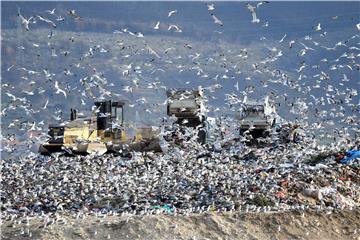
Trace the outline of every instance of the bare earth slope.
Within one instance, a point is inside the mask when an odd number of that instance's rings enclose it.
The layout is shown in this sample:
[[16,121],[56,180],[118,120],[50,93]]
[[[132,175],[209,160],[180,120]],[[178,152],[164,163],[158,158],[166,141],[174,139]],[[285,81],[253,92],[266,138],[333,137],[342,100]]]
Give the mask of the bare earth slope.
[[[55,223],[44,228],[43,220],[32,220],[28,227],[24,224],[11,224],[9,220],[2,223],[2,239],[360,239],[360,209],[354,210],[336,210],[332,213],[328,212],[317,213],[313,211],[303,212],[249,213],[219,213],[195,214],[187,216],[181,215],[175,216],[165,215],[137,216],[133,217],[121,216],[107,216],[103,218],[92,216],[81,219],[76,219],[68,217],[62,217]],[[26,229],[30,229],[31,237]]]

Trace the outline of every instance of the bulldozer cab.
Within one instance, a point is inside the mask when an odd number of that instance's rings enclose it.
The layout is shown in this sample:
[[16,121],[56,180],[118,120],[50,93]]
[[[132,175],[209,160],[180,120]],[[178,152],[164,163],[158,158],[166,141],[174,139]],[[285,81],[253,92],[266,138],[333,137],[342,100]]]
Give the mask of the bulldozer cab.
[[65,126],[51,125],[49,127],[48,134],[50,137],[49,142],[52,143],[63,143],[64,127]]
[[117,101],[118,102],[112,102],[111,105],[111,117],[112,129],[116,129],[122,127],[124,123],[124,106],[125,104],[126,103]]
[[112,141],[121,138],[121,133],[124,121],[124,108],[125,102],[121,101],[114,101],[109,100],[105,101],[98,101],[94,103],[96,107],[96,120],[97,124],[98,136],[103,140]]

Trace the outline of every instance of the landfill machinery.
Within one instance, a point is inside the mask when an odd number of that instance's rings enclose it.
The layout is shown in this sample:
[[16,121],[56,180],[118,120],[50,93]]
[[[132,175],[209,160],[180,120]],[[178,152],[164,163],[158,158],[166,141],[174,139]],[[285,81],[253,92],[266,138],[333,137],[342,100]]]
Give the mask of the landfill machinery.
[[247,131],[248,131],[255,137],[264,135],[265,131],[270,129],[275,126],[277,117],[275,106],[269,101],[269,97],[267,96],[261,101],[249,100],[246,96],[243,101],[243,106],[238,117],[240,121],[239,124],[240,134],[242,134]]
[[[120,152],[128,150],[133,151],[162,151],[159,142],[159,137],[160,130],[153,127],[146,127],[134,129],[124,126],[124,113],[125,101],[115,101],[108,100],[104,101],[98,101],[94,103],[93,111],[91,117],[78,117],[76,111],[71,109],[70,121],[64,123],[59,125],[50,125],[48,130],[49,140],[45,143],[40,145],[39,150],[40,154],[50,154],[54,152],[66,152],[72,154],[86,154],[95,153],[102,154],[108,152]],[[135,132],[135,136],[129,132]]]
[[207,137],[207,117],[204,98],[202,90],[171,89],[167,91],[168,104],[167,102],[167,115],[176,117],[176,122],[179,126],[190,127],[198,129],[198,141],[205,145]]

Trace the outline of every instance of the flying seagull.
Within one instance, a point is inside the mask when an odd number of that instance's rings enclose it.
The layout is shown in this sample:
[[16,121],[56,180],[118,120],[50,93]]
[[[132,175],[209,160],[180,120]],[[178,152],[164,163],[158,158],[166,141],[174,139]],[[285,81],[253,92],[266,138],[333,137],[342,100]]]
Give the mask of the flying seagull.
[[257,2],[256,8],[259,8],[262,4],[269,3],[269,1],[263,1],[258,3]]
[[43,109],[46,109],[49,102],[48,98],[44,106],[43,105]]
[[29,31],[29,27],[30,21],[33,17],[33,16],[28,19],[27,19],[21,15],[20,10],[19,8],[18,10],[18,15],[20,18],[21,22],[24,26],[27,31]]
[[315,31],[320,31],[321,29],[321,24],[319,22],[318,24],[315,28]]
[[246,5],[249,11],[251,12],[252,16],[253,20],[252,18],[252,23],[258,23],[261,21],[257,18],[255,10],[257,8],[251,5],[252,4],[247,3]]
[[37,18],[40,20],[50,24],[55,28],[56,28],[56,24],[52,21],[43,17],[39,15],[37,15]]
[[174,28],[175,30],[175,32],[182,32],[182,31],[177,25],[171,24],[173,25],[169,25],[168,30],[169,31]]
[[51,15],[54,15],[55,13],[55,9],[57,8],[55,8],[51,10],[47,10],[45,11]]
[[7,67],[7,71],[10,71],[14,66],[14,64],[12,65],[8,68]]
[[178,12],[177,10],[172,10],[174,11],[171,11],[168,13],[168,17],[170,17],[174,14]]
[[155,30],[159,29],[159,26],[160,22],[158,21],[154,27]]
[[220,24],[218,25],[223,26],[223,24],[221,20],[216,17],[212,12],[211,15],[213,19],[215,24]]
[[69,16],[74,17],[75,20],[82,20],[82,18],[81,17],[77,15],[75,10],[70,10],[68,13]]
[[283,42],[287,35],[286,33],[279,42],[280,43],[282,43]]
[[207,4],[208,10],[208,11],[212,11],[215,10],[213,2],[212,4]]
[[59,87],[58,83],[59,82],[55,81],[55,87],[57,91],[56,90],[56,94],[63,93],[66,99],[67,95],[66,93],[63,89],[59,88]]
[[289,43],[289,48],[291,49],[293,45],[294,43],[295,45],[295,41],[293,40],[292,39]]

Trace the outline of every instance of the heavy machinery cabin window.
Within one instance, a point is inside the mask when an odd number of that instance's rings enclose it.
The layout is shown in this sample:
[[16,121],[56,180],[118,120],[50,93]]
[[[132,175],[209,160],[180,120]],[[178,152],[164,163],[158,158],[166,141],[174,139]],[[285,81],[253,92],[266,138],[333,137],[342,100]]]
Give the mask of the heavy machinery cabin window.
[[112,111],[111,115],[114,122],[115,121],[118,125],[119,123],[119,125],[123,123],[123,108],[121,107],[112,107]]

